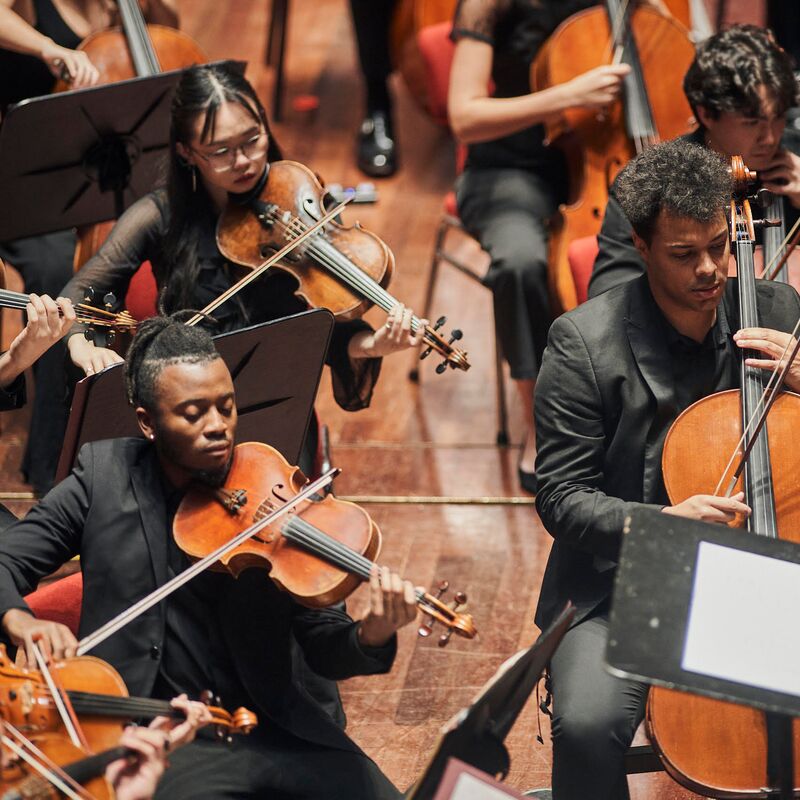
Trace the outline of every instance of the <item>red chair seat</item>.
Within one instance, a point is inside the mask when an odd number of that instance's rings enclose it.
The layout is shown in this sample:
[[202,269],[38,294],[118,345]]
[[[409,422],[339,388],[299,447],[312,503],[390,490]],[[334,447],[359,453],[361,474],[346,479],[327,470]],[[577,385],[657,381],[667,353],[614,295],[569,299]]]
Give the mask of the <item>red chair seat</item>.
[[599,250],[597,236],[589,236],[573,240],[568,247],[567,258],[575,285],[578,303],[584,303],[588,297],[588,287],[592,272],[595,259]]
[[28,595],[25,599],[36,617],[64,624],[77,636],[79,624],[82,599],[82,574],[79,572],[49,584]]
[[136,320],[144,320],[157,314],[157,301],[158,291],[150,262],[144,262],[131,279],[125,299],[124,306]]

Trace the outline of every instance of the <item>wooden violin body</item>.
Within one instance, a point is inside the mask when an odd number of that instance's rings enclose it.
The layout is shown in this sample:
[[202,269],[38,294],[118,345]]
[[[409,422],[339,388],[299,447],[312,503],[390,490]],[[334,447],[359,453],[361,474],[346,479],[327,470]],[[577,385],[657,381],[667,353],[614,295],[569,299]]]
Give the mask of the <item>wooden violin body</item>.
[[[259,213],[255,215],[249,207],[229,204],[218,221],[217,240],[220,251],[230,260],[243,267],[256,267],[270,255],[278,251],[302,225],[311,225],[323,216],[322,201],[324,189],[312,171],[298,162],[281,161],[270,164],[267,182],[258,203]],[[337,318],[347,320],[360,317],[373,303],[320,267],[306,245],[300,245],[295,252],[274,266],[291,274],[298,283],[297,294],[312,307],[328,308]],[[382,239],[357,224],[347,228],[334,221],[325,226],[325,237],[332,247],[344,254],[364,273],[383,288],[389,285],[394,269],[394,256]]]
[[[577,306],[577,296],[567,257],[568,246],[573,240],[598,234],[608,200],[609,187],[619,171],[637,152],[626,118],[626,106],[638,101],[627,88],[633,85],[626,78],[626,95],[603,113],[581,108],[570,108],[546,126],[548,141],[564,151],[569,177],[568,199],[551,222],[548,271],[551,296],[562,311]],[[638,6],[630,13],[630,29],[637,48],[640,76],[646,90],[641,118],[651,115],[657,137],[665,141],[690,131],[692,113],[681,87],[681,81],[694,56],[694,48],[683,26],[649,8]],[[531,88],[537,91],[566,82],[609,61],[611,33],[607,8],[596,6],[575,14],[563,23],[544,44],[531,67]]]
[[[219,502],[209,502],[209,494],[201,488],[187,492],[176,515],[173,531],[177,545],[192,558],[200,558],[213,551],[297,493],[307,480],[299,468],[293,467],[273,448],[260,442],[236,446],[233,462],[224,488],[229,493],[244,492],[245,502],[233,510]],[[235,576],[251,566],[266,568],[271,579],[300,603],[310,607],[325,607],[345,599],[362,582],[359,577],[336,567],[295,545],[281,534],[282,519],[240,546],[225,558],[221,566]],[[380,552],[381,536],[378,527],[360,506],[328,496],[318,501],[305,503],[296,510],[308,522],[366,558],[373,559]]]

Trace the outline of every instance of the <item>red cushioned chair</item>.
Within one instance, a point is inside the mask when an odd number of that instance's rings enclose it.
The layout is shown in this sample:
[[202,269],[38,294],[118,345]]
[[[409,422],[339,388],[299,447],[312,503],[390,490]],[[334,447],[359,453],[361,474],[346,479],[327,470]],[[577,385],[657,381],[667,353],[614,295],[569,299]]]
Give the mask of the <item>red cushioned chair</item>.
[[136,272],[131,280],[126,294],[124,306],[136,320],[144,320],[157,314],[157,299],[158,291],[150,262],[144,262]]
[[25,599],[36,617],[53,621],[66,625],[77,636],[79,623],[82,597],[82,574],[79,572],[40,588],[28,595]]
[[[421,29],[416,37],[426,69],[429,90],[428,99],[428,109],[436,121],[447,123],[447,96],[450,70],[455,47],[450,38],[452,22],[445,22]],[[458,216],[455,192],[451,190],[444,199],[444,211],[437,230],[429,277],[426,289],[422,317],[430,319],[431,308],[440,265],[444,263],[452,266],[468,278],[482,285],[484,275],[446,250],[446,241],[449,233],[454,230],[468,235]],[[501,445],[509,444],[506,401],[502,353],[499,338],[495,334],[496,390],[498,422],[497,443]],[[462,171],[467,150],[460,145],[457,152],[457,173]],[[418,381],[420,374],[417,368],[410,373],[412,380]]]
[[592,272],[594,263],[599,250],[597,236],[589,236],[573,240],[568,247],[567,257],[576,290],[578,304],[585,302],[588,298],[588,287]]

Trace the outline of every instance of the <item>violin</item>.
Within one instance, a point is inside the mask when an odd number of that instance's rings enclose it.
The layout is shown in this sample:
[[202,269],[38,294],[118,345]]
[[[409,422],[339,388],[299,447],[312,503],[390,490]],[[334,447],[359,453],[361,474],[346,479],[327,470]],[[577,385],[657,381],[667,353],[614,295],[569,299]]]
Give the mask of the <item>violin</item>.
[[[780,390],[780,382],[771,377],[776,393],[764,402],[764,371],[746,365],[743,359],[757,355],[747,352],[742,356],[741,390],[724,391],[699,400],[680,415],[666,436],[662,460],[665,487],[673,505],[697,494],[720,494],[723,486],[729,493],[745,488],[745,501],[752,510],[746,526],[751,533],[800,542],[800,512],[796,477],[800,468],[800,439],[796,422],[800,417],[800,395]],[[646,719],[650,736],[669,773],[682,785],[705,796],[733,798],[762,798],[778,796],[780,787],[775,785],[767,765],[767,740],[775,734],[775,718],[756,709],[655,687],[649,694]],[[737,179],[737,195],[731,203],[731,238],[736,251],[741,327],[758,327],[754,257],[755,226],[765,221],[754,220],[746,190],[755,177],[738,158],[734,158],[733,174]],[[793,732],[788,732],[795,755],[795,786],[800,788],[800,726],[795,722]],[[730,524],[743,527],[743,519]]]
[[568,81],[602,64],[623,62],[631,65],[631,72],[624,79],[623,100],[615,103],[604,113],[577,107],[568,109],[546,125],[547,140],[562,150],[567,162],[569,178],[568,199],[551,222],[549,245],[548,273],[551,296],[564,312],[577,306],[577,295],[567,257],[568,246],[574,239],[595,235],[599,232],[611,185],[617,173],[635,154],[662,139],[672,139],[689,131],[692,113],[681,87],[682,78],[694,58],[694,47],[685,28],[672,17],[666,17],[653,9],[619,0],[606,0],[605,4],[584,10],[567,19],[547,40],[531,66],[530,79],[532,91],[539,91]]
[[[183,712],[172,707],[168,701],[130,697],[121,676],[110,664],[91,656],[81,656],[54,662],[50,669],[64,691],[78,717],[89,748],[93,752],[113,747],[117,743],[125,725],[134,720],[164,716],[174,719],[183,719]],[[0,644],[0,716],[26,736],[60,732],[64,726],[44,676],[39,670],[18,668],[8,658],[4,645]],[[243,707],[231,714],[223,708],[210,705],[211,722],[220,738],[235,734],[247,734],[258,724],[257,716]]]
[[[218,220],[216,235],[218,249],[230,261],[259,274],[273,263],[267,258],[283,250],[285,254],[273,267],[292,274],[298,285],[296,293],[312,307],[327,308],[340,320],[349,320],[361,316],[373,304],[388,312],[399,303],[386,289],[394,270],[394,256],[382,239],[357,224],[347,228],[332,219],[288,253],[285,247],[326,217],[323,204],[324,189],[312,171],[303,165],[292,161],[279,161],[269,164],[267,179],[260,196],[247,205],[229,204]],[[452,345],[463,336],[460,330],[452,330],[449,341],[437,333],[447,320],[442,316],[434,326],[424,326],[424,349],[419,358],[424,359],[434,350],[445,358],[435,371],[442,374],[448,367],[467,371],[470,366],[465,353]],[[226,298],[254,278],[252,273],[225,293]],[[412,332],[417,332],[423,325],[415,315],[411,321]]]
[[[307,481],[299,468],[290,465],[277,450],[263,443],[247,443],[236,446],[232,465],[224,486],[217,490],[195,487],[185,495],[177,511],[173,526],[174,541],[190,558],[200,559],[244,531],[255,526],[280,504],[291,503],[291,511],[282,523],[264,526],[246,542],[219,559],[215,567],[236,576],[246,568],[256,565],[266,568],[276,585],[305,607],[320,608],[345,600],[362,581],[368,580],[381,544],[381,534],[377,525],[360,506],[328,495],[292,503],[292,497],[298,494]],[[439,640],[441,647],[447,644],[453,632],[465,638],[474,638],[477,632],[470,616],[456,611],[467,599],[463,593],[456,593],[453,607],[448,606],[439,599],[449,586],[442,583],[437,597],[416,589],[416,602],[428,618],[419,631],[421,636],[428,636],[435,621],[448,629]]]
[[[87,755],[84,751],[72,744],[65,734],[40,734],[23,741],[9,729],[8,734],[2,735],[2,721],[0,721],[0,745],[9,752],[0,771],[0,800],[60,800],[65,797],[87,800],[113,800],[115,795],[112,787],[103,776],[106,768],[110,763],[120,758],[138,757],[137,753],[129,748],[118,746],[94,755]],[[65,786],[68,793],[62,791]]]
[[[117,0],[121,27],[112,27],[92,34],[82,41],[78,48],[87,54],[100,73],[99,84],[106,84],[138,77],[150,76],[161,72],[179,69],[207,61],[207,56],[193,39],[181,31],[165,26],[147,24],[137,0]],[[73,265],[76,271],[97,252],[113,227],[113,220],[81,229]],[[69,84],[60,80],[54,88],[55,92],[70,90]]]

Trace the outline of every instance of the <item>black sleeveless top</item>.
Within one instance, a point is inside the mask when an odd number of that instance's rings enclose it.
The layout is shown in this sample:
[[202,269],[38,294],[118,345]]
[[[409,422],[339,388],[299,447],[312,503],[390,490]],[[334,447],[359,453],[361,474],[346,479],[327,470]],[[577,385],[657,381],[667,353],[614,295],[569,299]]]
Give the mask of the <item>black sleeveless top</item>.
[[[560,24],[575,13],[597,4],[599,0],[458,0],[451,37],[456,42],[465,37],[488,43],[493,48],[492,79],[494,86],[492,97],[516,97],[530,93],[529,70],[541,46]],[[469,145],[466,167],[471,168],[496,168],[511,167],[535,171],[553,185],[563,180],[563,157],[560,151],[547,148],[544,143],[544,126],[536,125],[502,138]]]
[[[0,111],[4,111],[7,106],[25,99],[49,94],[55,83],[55,79],[45,63],[35,56],[27,55],[0,48]],[[36,21],[34,26],[36,30],[53,40],[57,45],[74,50],[82,40],[67,25],[54,6],[51,0],[33,0]]]

